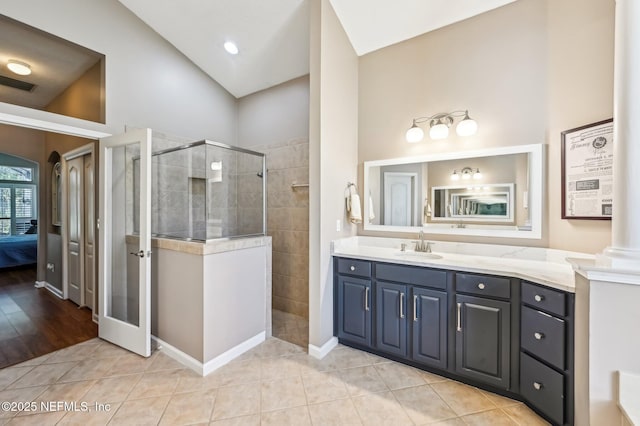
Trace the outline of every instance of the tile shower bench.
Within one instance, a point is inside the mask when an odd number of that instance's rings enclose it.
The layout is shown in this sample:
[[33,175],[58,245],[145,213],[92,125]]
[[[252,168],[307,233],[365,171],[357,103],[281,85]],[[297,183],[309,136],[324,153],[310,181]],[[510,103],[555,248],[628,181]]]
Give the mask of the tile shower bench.
[[368,237],[354,237],[333,242],[334,270],[334,333],[342,343],[523,401],[546,419],[557,425],[572,425],[574,421],[574,276],[566,257],[592,257],[585,254],[546,249],[476,244],[435,242],[432,254],[400,250],[401,244],[411,245],[409,241]]

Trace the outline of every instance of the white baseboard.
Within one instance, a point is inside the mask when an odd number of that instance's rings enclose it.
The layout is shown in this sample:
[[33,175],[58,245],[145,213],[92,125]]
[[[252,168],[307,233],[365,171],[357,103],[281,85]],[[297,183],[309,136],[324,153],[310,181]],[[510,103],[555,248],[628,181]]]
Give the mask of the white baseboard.
[[151,336],[161,350],[168,356],[181,363],[200,375],[205,376],[231,361],[245,352],[265,341],[265,331],[243,342],[204,364],[189,355],[169,344],[163,341],[155,336]]
[[308,351],[309,355],[317,359],[322,359],[332,350],[338,345],[338,340],[335,336],[330,339],[323,345],[320,347],[310,344],[308,346]]
[[203,377],[224,365],[245,352],[265,341],[266,337],[265,330],[255,336],[241,343],[204,364],[203,369]]
[[51,284],[45,281],[36,281],[35,286],[37,288],[44,288],[46,289],[56,296],[61,299],[64,299],[62,291],[58,289]]
[[168,356],[179,362],[184,365],[191,369],[200,375],[202,375],[203,369],[203,364],[199,361],[187,354],[164,341],[152,335],[151,337],[156,343],[158,348]]

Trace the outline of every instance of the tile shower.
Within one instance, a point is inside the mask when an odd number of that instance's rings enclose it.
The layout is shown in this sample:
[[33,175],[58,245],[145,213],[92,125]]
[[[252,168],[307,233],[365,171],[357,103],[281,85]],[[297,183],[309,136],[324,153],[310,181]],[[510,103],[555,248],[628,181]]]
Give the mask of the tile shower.
[[308,319],[309,197],[308,187],[302,186],[292,189],[292,183],[305,184],[309,183],[309,146],[308,139],[296,139],[285,142],[263,146],[252,146],[251,149],[265,154],[268,173],[267,186],[267,234],[273,238],[273,281],[274,335],[288,341],[306,347],[308,342]]

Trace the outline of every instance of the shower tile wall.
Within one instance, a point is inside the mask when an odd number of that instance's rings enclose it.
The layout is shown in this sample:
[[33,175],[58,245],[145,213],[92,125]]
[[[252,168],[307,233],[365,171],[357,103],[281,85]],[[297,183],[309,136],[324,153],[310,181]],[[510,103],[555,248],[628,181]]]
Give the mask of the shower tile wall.
[[273,308],[308,318],[308,308],[309,208],[309,192],[307,187],[292,189],[291,185],[293,182],[307,184],[309,175],[309,147],[308,140],[297,139],[284,143],[280,143],[266,146],[252,147],[252,149],[265,153],[268,173],[267,188],[267,234],[272,236],[273,248]]

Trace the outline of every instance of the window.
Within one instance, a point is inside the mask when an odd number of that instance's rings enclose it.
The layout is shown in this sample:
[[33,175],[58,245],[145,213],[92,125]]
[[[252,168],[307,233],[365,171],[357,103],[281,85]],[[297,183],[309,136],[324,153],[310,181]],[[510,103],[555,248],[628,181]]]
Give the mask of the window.
[[35,194],[35,185],[28,185],[8,184],[0,183],[0,236],[24,234],[31,227],[31,220],[37,218],[37,214]]
[[30,228],[32,219],[37,219],[37,213],[36,186],[29,183],[34,181],[34,168],[26,167],[6,166],[0,165],[0,236],[24,234]]
[[9,181],[14,181],[31,182],[33,179],[33,169],[26,167],[0,166],[0,180]]

